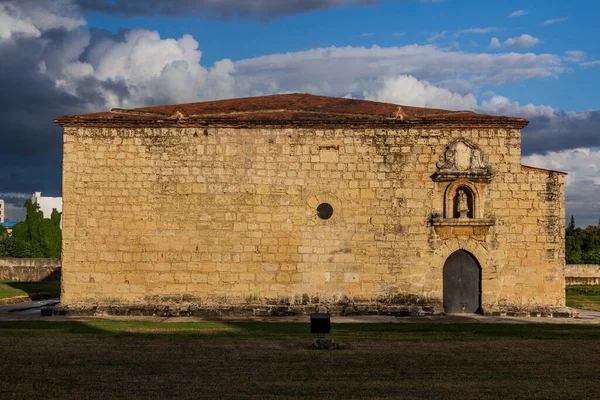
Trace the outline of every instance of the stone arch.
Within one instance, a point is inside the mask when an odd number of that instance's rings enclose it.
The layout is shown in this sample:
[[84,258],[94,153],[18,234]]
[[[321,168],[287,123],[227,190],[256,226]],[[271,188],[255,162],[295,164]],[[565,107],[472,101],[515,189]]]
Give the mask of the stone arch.
[[466,179],[460,179],[450,183],[446,189],[444,200],[444,218],[449,219],[458,218],[457,213],[456,200],[459,189],[463,189],[467,193],[470,210],[468,214],[469,218],[473,218],[478,219],[483,217],[483,211],[481,205],[481,197],[477,188],[472,182]]
[[[487,249],[479,241],[472,238],[461,239],[455,237],[453,238],[445,239],[441,245],[435,249],[431,263],[431,267],[425,278],[425,289],[433,296],[442,299],[443,295],[443,268],[446,261],[452,253],[460,250],[464,250],[474,256],[477,260],[483,277],[489,276],[489,254]],[[485,281],[482,281],[482,302],[486,303]]]
[[478,261],[482,269],[486,270],[487,264],[488,252],[486,248],[481,245],[481,242],[472,238],[461,240],[458,238],[453,238],[449,239],[446,239],[442,245],[435,250],[434,255],[434,263],[436,268],[442,268],[445,261],[453,252],[460,250],[465,250],[474,256]]

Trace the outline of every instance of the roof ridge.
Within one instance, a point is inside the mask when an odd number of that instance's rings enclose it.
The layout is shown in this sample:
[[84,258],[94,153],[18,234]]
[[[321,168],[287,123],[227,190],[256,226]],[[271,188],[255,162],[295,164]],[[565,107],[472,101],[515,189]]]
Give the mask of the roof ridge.
[[117,108],[113,108],[109,111],[119,113],[137,115],[145,115],[149,116],[166,115],[163,113],[148,111],[142,111],[139,109],[133,109]]
[[[184,115],[187,118],[194,118],[211,117],[233,115],[242,115],[266,113],[280,113],[289,112],[311,114],[337,116],[335,115],[344,116],[369,117],[373,117],[374,114],[364,113],[335,112],[316,110],[308,110],[289,108],[281,108],[279,109],[261,109],[245,111],[227,111],[213,113],[191,114]],[[181,109],[175,108],[175,111],[171,113],[164,113],[148,111],[140,111],[137,109],[130,109],[112,108],[111,112],[144,116],[170,116],[182,111]],[[429,116],[440,116],[461,113],[467,113],[476,114],[473,112],[467,111],[453,112],[454,111],[446,113],[433,113]],[[392,113],[389,118],[393,119],[396,118]]]
[[481,114],[468,110],[449,110],[410,106],[369,100],[294,93],[228,99],[180,104],[162,105],[131,109],[115,108],[108,112],[62,117],[56,120],[60,125],[69,123],[84,124],[125,124],[130,123],[139,125],[146,124],[169,125],[177,121],[181,124],[203,123],[252,124],[334,124],[382,124],[386,126],[403,123],[415,125],[462,125],[513,126],[519,129],[527,125],[526,119]]
[[[186,117],[197,117],[204,116],[208,117],[224,115],[238,115],[271,112],[291,112],[333,115],[344,115],[367,116],[371,116],[374,114],[364,113],[334,112],[319,110],[308,110],[289,108],[270,109],[266,108],[265,109],[261,109],[245,111],[236,111],[195,114],[187,114]],[[138,109],[112,108],[110,112],[136,115],[159,116],[169,115],[178,112],[182,112],[182,108],[176,108],[180,105],[173,105],[176,111],[169,113],[164,113],[153,111],[148,111],[149,107],[145,109]],[[451,110],[440,110],[446,112],[434,113],[429,114],[429,116],[439,116],[461,114],[468,114],[479,115],[472,110],[459,110],[455,111]],[[403,106],[397,106],[400,108],[404,107],[419,108],[423,107]],[[429,110],[435,110],[437,109],[422,108]],[[198,103],[187,103],[190,104],[200,104]],[[392,104],[390,103],[381,103],[384,104]]]

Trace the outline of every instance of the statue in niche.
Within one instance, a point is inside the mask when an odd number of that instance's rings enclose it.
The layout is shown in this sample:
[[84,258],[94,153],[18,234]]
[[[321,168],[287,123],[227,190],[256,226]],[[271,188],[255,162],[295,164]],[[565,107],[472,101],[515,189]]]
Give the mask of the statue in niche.
[[468,218],[468,214],[470,210],[469,207],[468,197],[464,190],[460,188],[457,192],[458,198],[457,210],[459,214],[459,219],[464,219]]

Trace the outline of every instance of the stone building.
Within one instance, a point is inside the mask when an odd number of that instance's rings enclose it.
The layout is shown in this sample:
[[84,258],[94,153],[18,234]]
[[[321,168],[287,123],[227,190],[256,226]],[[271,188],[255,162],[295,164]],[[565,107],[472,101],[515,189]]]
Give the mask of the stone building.
[[0,223],[4,223],[5,221],[5,204],[4,200],[0,199]]
[[64,128],[63,195],[63,308],[69,310],[126,311],[196,314],[215,312],[252,314],[309,312],[320,308],[339,313],[554,312],[564,306],[564,174],[521,165],[520,131],[528,122],[522,119],[299,94],[289,94],[107,112],[59,118],[56,122]]

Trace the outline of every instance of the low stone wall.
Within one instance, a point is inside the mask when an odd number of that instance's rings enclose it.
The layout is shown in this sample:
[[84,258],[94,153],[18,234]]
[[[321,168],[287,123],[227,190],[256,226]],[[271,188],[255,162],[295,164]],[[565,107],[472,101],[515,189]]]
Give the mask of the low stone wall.
[[49,281],[59,281],[61,278],[61,259],[38,259],[26,258],[22,259],[16,258],[7,258],[5,259],[0,259],[0,281],[26,282]]
[[[392,301],[357,303],[348,302],[308,304],[275,304],[267,305],[263,304],[229,305],[218,304],[206,305],[183,301],[182,302],[135,304],[121,304],[87,305],[72,306],[60,304],[52,310],[52,315],[71,316],[100,316],[104,315],[123,316],[197,317],[209,318],[248,317],[265,317],[306,316],[312,313],[328,313],[341,316],[368,315],[378,315],[404,317],[440,316],[445,314],[441,303],[421,304],[416,303],[396,304]],[[481,313],[488,316],[515,317],[577,318],[579,314],[576,310],[565,307],[536,307],[530,308],[524,307],[497,306],[489,308],[484,308]]]
[[574,264],[570,265],[565,265],[565,277],[567,285],[600,285],[600,265],[578,264]]

